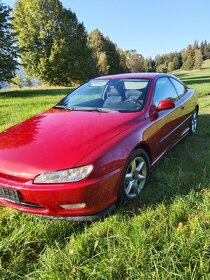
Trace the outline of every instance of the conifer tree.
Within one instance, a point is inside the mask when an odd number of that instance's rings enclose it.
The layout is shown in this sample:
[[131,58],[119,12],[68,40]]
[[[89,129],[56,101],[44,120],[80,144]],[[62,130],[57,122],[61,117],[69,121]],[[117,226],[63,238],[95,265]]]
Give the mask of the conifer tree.
[[15,71],[17,67],[18,63],[17,61],[18,53],[18,48],[16,44],[15,34],[12,32],[11,17],[10,15],[11,9],[0,1],[0,82],[7,82],[11,80],[15,75]]

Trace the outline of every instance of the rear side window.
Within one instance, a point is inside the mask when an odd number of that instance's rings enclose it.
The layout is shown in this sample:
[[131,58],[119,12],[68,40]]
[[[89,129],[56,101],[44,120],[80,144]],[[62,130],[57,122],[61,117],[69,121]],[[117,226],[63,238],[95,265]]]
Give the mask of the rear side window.
[[174,87],[170,80],[166,77],[162,77],[157,80],[155,88],[154,96],[153,100],[155,105],[158,106],[158,103],[162,100],[167,99],[171,99],[174,101],[178,100],[178,96]]
[[180,98],[185,94],[187,90],[185,86],[181,83],[175,79],[171,78],[170,79],[174,86],[176,90],[179,97]]

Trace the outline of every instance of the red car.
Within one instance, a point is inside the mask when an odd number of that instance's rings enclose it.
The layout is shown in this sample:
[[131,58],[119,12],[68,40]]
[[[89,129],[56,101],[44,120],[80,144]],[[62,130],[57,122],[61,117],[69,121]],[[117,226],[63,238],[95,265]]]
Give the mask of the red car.
[[115,205],[121,201],[138,198],[148,179],[151,170],[167,151],[189,133],[194,134],[197,128],[198,106],[194,90],[188,88],[174,76],[168,74],[150,73],[140,73],[138,74],[125,74],[99,77],[84,84],[68,95],[52,108],[10,128],[0,134],[0,203],[30,213],[72,220],[89,220],[104,216],[115,209]]

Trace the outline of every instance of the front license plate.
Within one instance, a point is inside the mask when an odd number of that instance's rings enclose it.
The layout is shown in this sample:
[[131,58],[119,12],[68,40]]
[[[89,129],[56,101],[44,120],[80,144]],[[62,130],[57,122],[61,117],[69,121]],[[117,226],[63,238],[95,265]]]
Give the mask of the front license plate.
[[12,189],[6,188],[2,186],[0,186],[0,198],[2,198],[15,203],[20,203],[20,201],[19,196],[17,191]]

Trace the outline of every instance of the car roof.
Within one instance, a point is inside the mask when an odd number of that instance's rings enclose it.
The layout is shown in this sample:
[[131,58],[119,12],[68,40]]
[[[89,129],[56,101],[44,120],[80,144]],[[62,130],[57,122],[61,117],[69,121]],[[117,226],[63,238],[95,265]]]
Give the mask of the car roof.
[[174,76],[169,74],[163,73],[159,73],[153,72],[155,73],[149,72],[145,73],[129,73],[119,74],[103,76],[95,78],[96,79],[112,79],[129,78],[149,78],[154,79],[155,77],[162,76],[174,77]]

